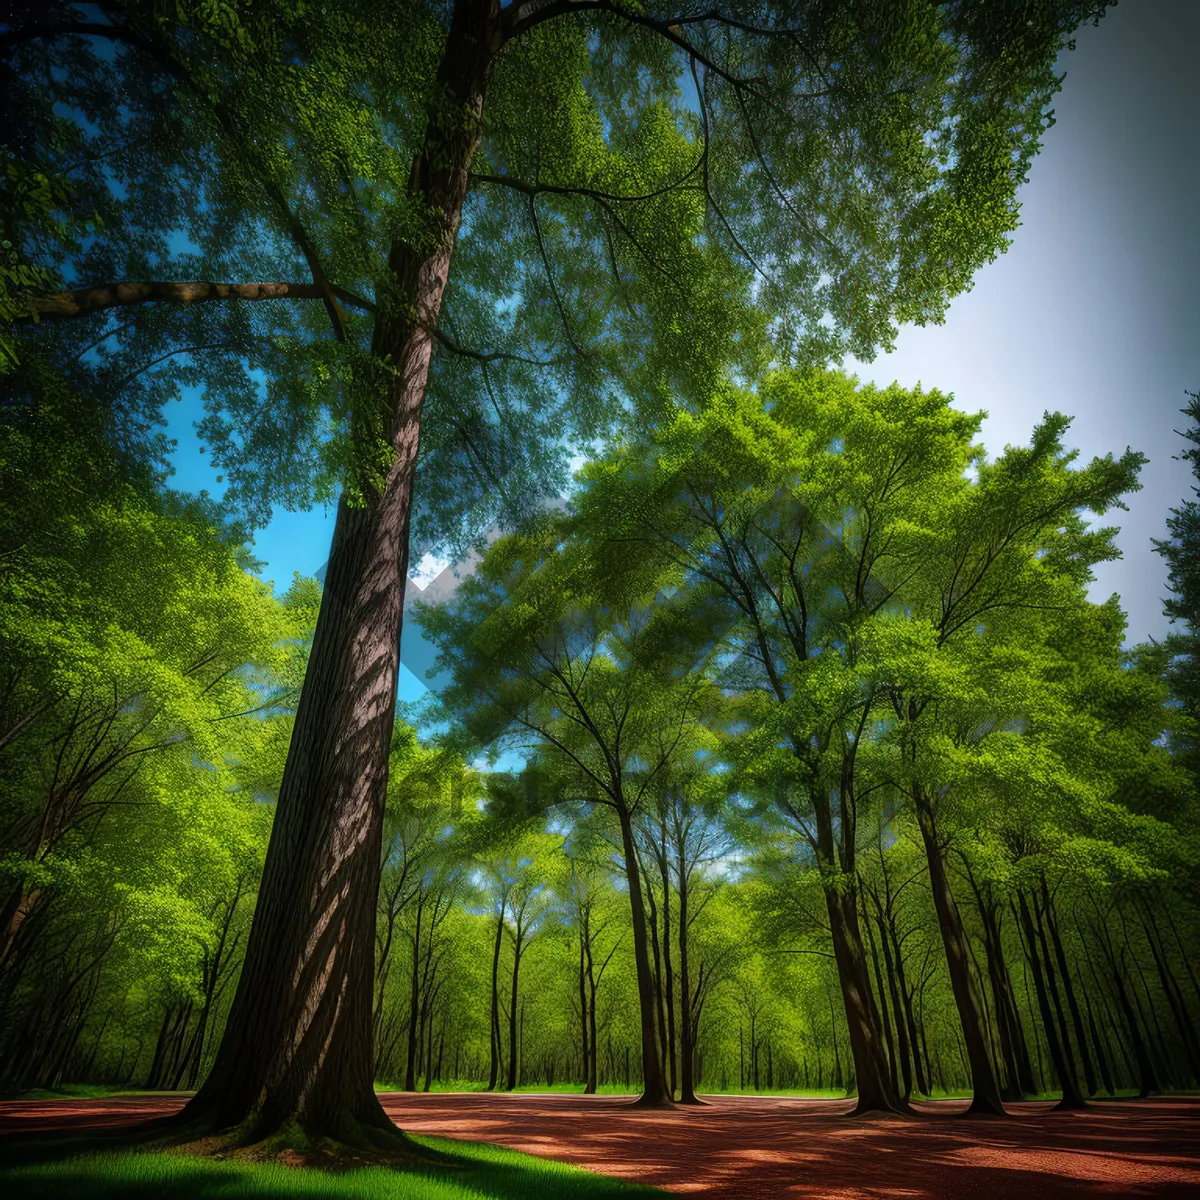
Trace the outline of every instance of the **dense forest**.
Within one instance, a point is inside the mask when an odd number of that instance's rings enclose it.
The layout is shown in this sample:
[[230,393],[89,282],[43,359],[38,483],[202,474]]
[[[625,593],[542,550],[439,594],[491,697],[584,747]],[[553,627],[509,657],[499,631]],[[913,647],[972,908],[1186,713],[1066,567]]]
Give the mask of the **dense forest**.
[[[860,1111],[906,1111],[913,1098],[969,1094],[973,1112],[1043,1095],[1063,1106],[1200,1085],[1200,878],[1196,744],[1199,514],[1192,500],[1163,517],[1172,637],[1131,646],[1119,597],[1089,599],[1094,566],[1117,557],[1114,520],[1146,462],[1133,450],[1081,462],[1055,403],[1022,445],[984,447],[970,396],[862,384],[835,364],[889,347],[899,322],[933,320],[1007,242],[1072,32],[1104,7],[1087,3],[794,3],[743,16],[615,3],[52,3],[15,5],[0,39],[6,139],[0,215],[0,1090],[15,1093],[74,1084],[194,1091],[182,1129],[301,1125],[346,1141],[391,1135],[372,1089],[636,1092],[648,1106],[726,1091],[856,1096]],[[275,509],[338,505],[325,580],[265,583],[251,540]],[[176,490],[163,409],[199,394],[203,453],[223,472],[220,496]],[[401,615],[437,646],[436,693],[396,714]],[[450,599],[404,612],[408,565],[430,549],[456,560],[475,549]],[[1200,447],[1200,397],[1186,437]]]
[[[979,422],[936,392],[877,391],[836,373],[770,376],[755,390],[724,388],[699,415],[685,412],[651,438],[629,440],[584,468],[569,506],[494,544],[448,606],[420,611],[450,673],[438,736],[399,723],[392,738],[377,913],[373,1021],[375,1077],[398,1087],[641,1087],[648,1052],[669,1094],[758,1089],[853,1092],[865,1062],[901,1097],[967,1090],[1007,1099],[1060,1091],[1068,1104],[1090,1095],[1196,1084],[1195,796],[1179,646],[1123,647],[1120,605],[1087,601],[1088,566],[1112,554],[1111,532],[1086,523],[1136,485],[1137,456],[1079,466],[1064,449],[1065,421],[1056,417],[993,460],[974,441]],[[63,419],[51,393],[32,419],[6,424],[5,627],[3,1074],[8,1088],[52,1087],[66,1081],[193,1088],[211,1063],[245,945],[321,589],[308,579],[275,598],[200,504],[129,480],[128,463]],[[517,773],[489,769],[477,753],[513,747],[528,761]],[[23,465],[55,461],[64,473],[47,480]]]

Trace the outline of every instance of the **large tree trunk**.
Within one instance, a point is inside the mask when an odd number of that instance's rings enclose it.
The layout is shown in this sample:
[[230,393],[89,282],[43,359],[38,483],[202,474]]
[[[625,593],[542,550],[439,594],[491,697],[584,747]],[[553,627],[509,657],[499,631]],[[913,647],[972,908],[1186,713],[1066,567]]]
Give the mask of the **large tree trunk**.
[[499,0],[456,0],[434,94],[439,98],[413,169],[411,190],[435,215],[429,243],[396,239],[389,255],[390,281],[381,291],[373,347],[377,359],[390,359],[386,396],[391,463],[385,478],[366,488],[363,507],[340,501],[320,613],[286,764],[243,970],[213,1069],[198,1093],[174,1122],[181,1132],[243,1128],[244,1137],[261,1138],[294,1121],[308,1138],[394,1143],[397,1134],[373,1092],[372,1015],[375,922],[390,737],[394,715],[413,483],[432,346],[478,137]]
[[970,1070],[973,1095],[968,1112],[972,1114],[1005,1115],[981,1019],[981,1008],[971,967],[965,931],[949,881],[938,837],[932,803],[919,782],[912,791],[926,855],[934,904],[945,950],[953,993],[962,1028]]
[[657,997],[647,938],[645,903],[642,890],[642,877],[637,857],[631,820],[628,810],[621,803],[618,812],[630,899],[636,975],[639,1003],[643,1081],[643,1092],[636,1104],[644,1106],[668,1105],[671,1101],[667,1093],[657,1030]]
[[[846,882],[842,887],[826,885],[825,896],[834,952],[845,1010],[858,1097],[855,1114],[863,1114],[876,1111],[907,1112],[909,1108],[893,1089],[882,1040],[881,1023],[873,1001],[859,926],[856,887]],[[840,1079],[840,1058],[837,1065]],[[834,1031],[836,1053],[836,1025]]]

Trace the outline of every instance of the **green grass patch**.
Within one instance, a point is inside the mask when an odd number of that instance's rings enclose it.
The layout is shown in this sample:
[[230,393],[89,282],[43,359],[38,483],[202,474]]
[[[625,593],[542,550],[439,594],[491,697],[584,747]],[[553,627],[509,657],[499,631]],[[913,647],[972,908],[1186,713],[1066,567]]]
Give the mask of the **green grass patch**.
[[259,1164],[166,1153],[100,1153],[0,1170],[0,1195],[26,1200],[161,1200],[234,1200],[243,1196],[255,1200],[605,1200],[648,1200],[665,1197],[665,1193],[496,1146],[416,1136],[413,1140],[452,1159],[446,1168],[424,1167],[400,1170],[384,1167],[366,1167],[334,1172],[268,1163]]
[[35,1088],[23,1091],[10,1091],[0,1092],[0,1100],[9,1101],[63,1100],[80,1098],[93,1099],[130,1095],[159,1093],[144,1093],[136,1089],[132,1090],[91,1084],[64,1084],[52,1089]]

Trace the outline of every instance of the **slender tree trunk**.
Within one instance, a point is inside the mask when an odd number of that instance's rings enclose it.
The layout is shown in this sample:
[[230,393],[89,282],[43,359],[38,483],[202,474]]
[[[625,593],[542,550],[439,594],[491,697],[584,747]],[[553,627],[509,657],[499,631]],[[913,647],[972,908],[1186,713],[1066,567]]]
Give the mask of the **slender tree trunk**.
[[646,1106],[657,1106],[671,1103],[662,1069],[662,1058],[657,1034],[656,993],[647,937],[645,903],[631,820],[623,801],[618,808],[618,812],[630,899],[633,941],[640,1014],[643,1091],[637,1103]]
[[420,967],[421,927],[424,905],[424,891],[418,893],[418,899],[413,937],[413,954],[411,978],[408,1035],[404,1089],[410,1092],[416,1090],[417,1062],[417,1053],[420,1042],[421,1029],[420,1020]]
[[896,1044],[892,1032],[892,1024],[888,1008],[887,999],[878,950],[869,917],[865,922],[869,947],[878,995],[878,1004],[882,1022],[884,1043],[886,1047],[890,1081],[893,1091],[898,1095],[900,1091]]
[[580,1010],[581,1062],[585,1094],[594,1094],[595,1089],[592,1085],[592,1073],[590,1069],[590,1058],[587,983],[585,968],[588,919],[586,913],[581,911],[579,931],[580,935],[580,951],[578,976]]
[[1084,1073],[1085,1082],[1089,1095],[1095,1095],[1097,1088],[1095,1069],[1089,1047],[1081,1011],[1077,998],[1066,955],[1058,928],[1057,920],[1047,882],[1043,876],[1042,885],[1043,908],[1056,962],[1071,1015]]
[[[1057,982],[1053,956],[1045,930],[1043,914],[1036,892],[1032,897],[1034,927],[1041,947],[1042,960],[1046,984],[1057,1023],[1057,1031],[1064,1055],[1071,1068],[1074,1080],[1078,1078],[1075,1072],[1075,1061],[1070,1034]],[[1078,1083],[1073,1085],[1078,1091]]]
[[1021,1101],[1027,1093],[1036,1092],[1026,1041],[1012,988],[1008,967],[1004,955],[999,916],[995,903],[987,900],[977,890],[980,912],[985,934],[985,949],[992,990],[995,1000],[1002,1054],[1006,1067],[1006,1079],[1002,1100]]
[[883,916],[879,915],[877,923],[884,960],[892,1009],[895,1018],[903,1085],[903,1098],[907,1101],[911,1096],[913,1084],[912,1046],[908,1026],[908,1015],[904,1010],[895,972],[887,928]]
[[519,972],[522,948],[519,936],[514,939],[514,956],[509,1017],[509,1059],[506,1091],[512,1092],[517,1087],[519,1060],[518,1024]]
[[693,1038],[691,985],[688,945],[689,905],[689,882],[684,850],[681,844],[678,862],[679,880],[679,908],[678,912],[680,969],[680,1013],[681,1059],[680,1101],[686,1104],[700,1104],[695,1091],[695,1047]]
[[596,1094],[598,1088],[597,1067],[597,989],[598,985],[595,975],[591,949],[590,937],[587,949],[587,978],[590,996],[589,1013],[589,1025],[585,1036],[590,1037],[590,1065],[584,1094]]
[[972,1099],[968,1112],[972,1114],[1005,1115],[983,1029],[979,1003],[960,914],[950,885],[938,836],[932,804],[922,785],[917,782],[912,790],[926,855],[935,909],[946,955],[952,989],[961,1024],[970,1068]]
[[372,344],[376,359],[390,359],[386,397],[391,464],[382,480],[369,483],[362,508],[340,500],[321,607],[284,773],[243,970],[214,1065],[204,1085],[172,1124],[190,1131],[250,1125],[248,1136],[262,1137],[294,1120],[307,1137],[326,1136],[348,1143],[394,1142],[397,1135],[373,1091],[372,1014],[376,911],[389,747],[394,715],[413,483],[432,347],[478,138],[500,0],[456,0],[433,94],[436,106],[412,170],[411,192],[435,215],[413,242],[400,235],[391,247]]
[[666,1040],[670,1093],[673,1098],[678,1088],[678,1070],[676,1044],[676,1029],[673,967],[671,951],[672,932],[671,927],[670,883],[665,844],[659,862],[663,893],[663,944],[664,996],[666,1007]]
[[1087,1107],[1079,1088],[1070,1056],[1070,1046],[1062,1047],[1055,1018],[1051,1007],[1033,920],[1024,893],[1018,893],[1019,917],[1025,936],[1027,957],[1032,970],[1035,989],[1042,1018],[1042,1025],[1053,1065],[1059,1080],[1062,1096],[1057,1108],[1076,1109]]
[[[645,894],[649,902],[649,925],[653,958],[653,977],[655,992],[655,1007],[658,1030],[658,1043],[661,1055],[661,1065],[664,1081],[667,1077],[667,1060],[666,1047],[667,1037],[662,980],[662,964],[658,931],[658,910],[653,885],[648,872],[643,875],[646,890]],[[673,1099],[673,1092],[668,1092],[668,1096]]]
[[898,986],[903,1004],[916,1079],[916,1086],[919,1092],[926,1095],[930,1094],[931,1082],[928,1077],[927,1065],[921,1052],[915,1012],[911,993],[907,984],[902,948],[894,922],[894,918],[889,916],[888,931],[890,936]]
[[1190,1065],[1193,1081],[1200,1080],[1200,1050],[1195,1027],[1187,1010],[1182,992],[1168,962],[1165,949],[1151,910],[1147,903],[1144,914],[1139,914],[1163,989]]
[[500,1032],[498,976],[504,926],[504,914],[507,896],[501,897],[501,908],[498,915],[494,940],[491,981],[490,1038],[491,1055],[488,1091],[495,1091],[498,1082],[500,1066]]

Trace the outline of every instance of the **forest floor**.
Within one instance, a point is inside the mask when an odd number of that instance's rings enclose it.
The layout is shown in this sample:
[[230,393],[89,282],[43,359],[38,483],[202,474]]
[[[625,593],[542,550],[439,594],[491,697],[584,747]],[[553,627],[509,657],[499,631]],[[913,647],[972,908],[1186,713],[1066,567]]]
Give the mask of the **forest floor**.
[[[849,1119],[847,1100],[714,1096],[707,1107],[656,1111],[631,1108],[627,1098],[553,1094],[385,1094],[380,1096],[387,1111],[400,1126],[415,1133],[488,1142],[636,1182],[715,1200],[780,1196],[872,1200],[1035,1200],[1039,1197],[1192,1197],[1200,1195],[1200,1098],[1175,1097],[1144,1101],[1098,1102],[1082,1113],[1051,1113],[1048,1102],[1013,1105],[1009,1120],[958,1120],[964,1101],[919,1103],[924,1118]],[[117,1126],[172,1112],[183,1102],[183,1096],[143,1095],[98,1099],[0,1103],[0,1137],[48,1129],[63,1131]]]

